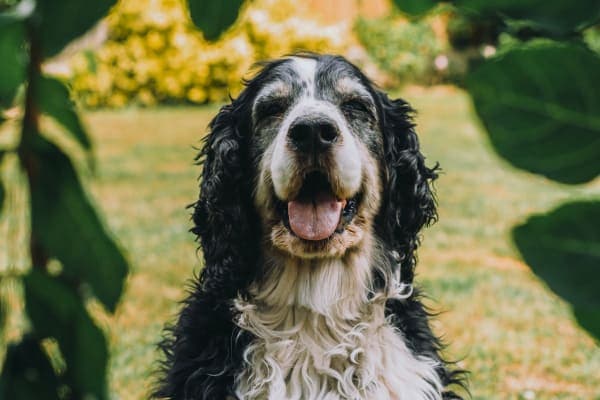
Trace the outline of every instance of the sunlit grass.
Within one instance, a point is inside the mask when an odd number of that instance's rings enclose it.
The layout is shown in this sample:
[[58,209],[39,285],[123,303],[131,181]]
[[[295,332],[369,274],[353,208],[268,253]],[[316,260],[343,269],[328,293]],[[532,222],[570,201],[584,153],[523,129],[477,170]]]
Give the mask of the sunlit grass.
[[[546,211],[569,199],[600,195],[600,182],[576,188],[559,185],[512,168],[494,154],[474,116],[466,96],[453,88],[438,88],[429,90],[409,89],[402,95],[419,110],[418,123],[423,150],[430,164],[438,160],[445,170],[436,184],[441,221],[425,232],[417,278],[434,301],[429,303],[435,310],[444,311],[435,323],[435,328],[451,345],[447,353],[449,357],[462,360],[459,365],[472,371],[471,388],[474,399],[599,399],[600,350],[588,335],[578,327],[567,304],[547,289],[521,260],[510,240],[510,228],[532,213]],[[84,115],[96,144],[97,171],[90,188],[110,228],[127,254],[132,270],[122,302],[114,317],[96,311],[101,324],[109,332],[112,355],[110,366],[110,385],[117,399],[144,399],[151,388],[152,374],[159,356],[155,344],[160,340],[163,323],[172,321],[185,292],[186,282],[201,266],[193,236],[188,232],[190,211],[185,207],[197,198],[199,167],[194,165],[195,149],[217,107],[205,107],[91,112]]]

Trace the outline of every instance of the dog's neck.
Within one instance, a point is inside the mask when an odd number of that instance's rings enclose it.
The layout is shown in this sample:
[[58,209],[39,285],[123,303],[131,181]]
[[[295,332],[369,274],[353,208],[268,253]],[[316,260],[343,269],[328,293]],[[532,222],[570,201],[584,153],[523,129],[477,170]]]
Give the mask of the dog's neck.
[[276,309],[283,311],[302,310],[320,315],[329,319],[353,320],[359,316],[368,300],[368,295],[370,291],[372,255],[369,246],[365,246],[360,250],[350,252],[341,258],[305,259],[286,256],[276,252],[268,253],[265,259],[265,272],[262,279],[251,286],[250,291],[254,303],[272,311]]
[[397,331],[390,326],[385,317],[385,303],[392,291],[387,290],[375,292],[371,282],[373,264],[378,257],[375,246],[363,246],[361,251],[351,252],[339,259],[301,260],[267,252],[264,278],[252,283],[247,298],[238,298],[235,305],[238,312],[237,324],[243,329],[251,332],[256,338],[243,353],[246,366],[236,378],[236,393],[242,399],[315,399],[324,400],[345,398],[360,399],[383,399],[396,400],[439,399],[440,387],[433,360],[414,358]]

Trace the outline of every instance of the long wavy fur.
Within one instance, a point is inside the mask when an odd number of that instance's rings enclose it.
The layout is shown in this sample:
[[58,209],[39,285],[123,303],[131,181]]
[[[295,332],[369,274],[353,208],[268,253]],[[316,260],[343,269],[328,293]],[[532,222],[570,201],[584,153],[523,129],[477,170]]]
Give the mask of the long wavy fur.
[[[389,248],[398,252],[401,271],[400,275],[403,283],[413,285],[414,271],[417,262],[416,251],[420,243],[419,234],[422,228],[437,221],[436,199],[432,190],[432,182],[438,177],[439,165],[435,164],[431,169],[425,165],[425,158],[421,152],[413,118],[414,111],[407,102],[401,99],[392,100],[383,92],[376,90],[380,113],[381,129],[384,134],[385,191],[382,206],[375,225],[379,235]],[[420,291],[415,289],[413,295],[406,299],[390,299],[386,305],[386,315],[390,316],[393,324],[403,332],[406,341],[413,352],[440,361],[437,371],[445,387],[455,385],[467,391],[466,378],[466,371],[457,368],[449,369],[456,363],[443,359],[440,353],[445,346],[439,338],[435,336],[427,322],[432,315],[422,303]],[[443,399],[459,399],[462,397],[451,391],[445,391]]]

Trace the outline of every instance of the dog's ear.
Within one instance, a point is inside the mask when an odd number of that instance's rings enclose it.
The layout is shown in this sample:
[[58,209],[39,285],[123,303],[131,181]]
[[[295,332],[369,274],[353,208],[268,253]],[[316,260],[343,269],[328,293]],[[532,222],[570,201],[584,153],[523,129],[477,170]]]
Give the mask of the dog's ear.
[[246,98],[241,95],[238,99],[223,107],[210,124],[210,129],[197,160],[203,167],[198,201],[194,204],[192,232],[198,236],[204,254],[205,264],[198,281],[194,283],[175,324],[167,330],[167,335],[160,346],[166,355],[162,365],[162,378],[152,398],[187,399],[222,399],[226,397],[226,391],[233,386],[234,371],[241,365],[241,350],[244,345],[245,336],[237,334],[231,314],[231,301],[246,285],[256,264],[257,241],[260,235],[254,231],[259,228],[251,202],[251,191],[252,174],[247,155],[250,132],[246,128]]
[[197,158],[203,169],[201,179],[199,200],[194,205],[193,220],[195,227],[191,230],[199,237],[205,260],[205,264],[200,277],[202,289],[218,299],[228,299],[234,297],[250,278],[256,263],[259,233],[259,226],[252,202],[252,189],[253,177],[248,153],[250,134],[247,119],[247,100],[244,94],[230,104],[223,106],[218,114],[210,123],[210,132],[205,139],[203,148]]
[[437,177],[438,164],[429,169],[425,164],[425,159],[419,148],[419,143],[412,117],[414,110],[404,100],[398,99],[392,100],[384,93],[378,91],[381,130],[383,134],[384,188],[383,203],[378,217],[377,226],[380,234],[391,249],[398,251],[401,258],[401,280],[409,284],[413,280],[416,261],[415,252],[420,242],[419,235],[420,230],[437,219],[436,204],[430,183]]

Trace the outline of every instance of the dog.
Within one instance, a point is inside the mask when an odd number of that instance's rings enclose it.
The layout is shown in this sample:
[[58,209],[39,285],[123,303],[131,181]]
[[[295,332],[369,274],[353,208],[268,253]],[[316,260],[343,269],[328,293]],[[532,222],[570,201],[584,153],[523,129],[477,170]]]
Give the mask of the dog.
[[438,166],[427,167],[420,149],[410,106],[402,99],[391,100],[356,67],[341,56],[301,53],[266,63],[231,103],[223,106],[209,126],[210,130],[197,160],[202,166],[199,200],[193,205],[193,232],[199,239],[206,264],[192,285],[177,320],[160,346],[165,355],[161,370],[162,376],[153,397],[177,400],[226,399],[388,400],[461,399],[455,388],[465,386],[464,372],[440,356],[442,344],[429,327],[429,316],[413,283],[420,229],[437,220],[436,203],[430,183],[437,177]]

